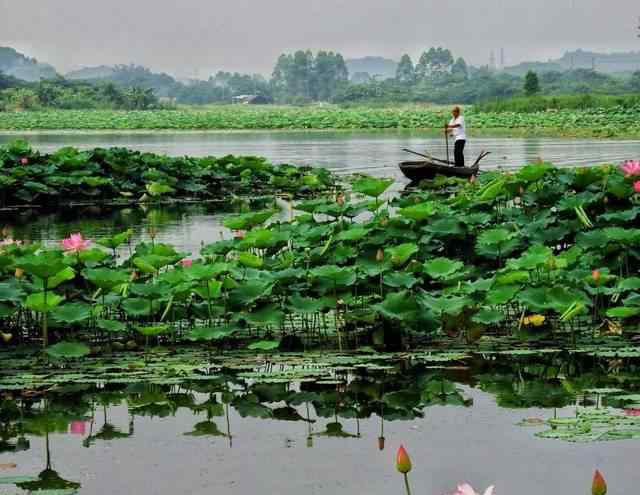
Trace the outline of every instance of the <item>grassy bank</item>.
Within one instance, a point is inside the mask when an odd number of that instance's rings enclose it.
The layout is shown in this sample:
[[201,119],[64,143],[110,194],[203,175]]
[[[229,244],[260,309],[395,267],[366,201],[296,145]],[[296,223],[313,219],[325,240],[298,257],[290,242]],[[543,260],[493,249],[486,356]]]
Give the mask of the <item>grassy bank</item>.
[[[400,106],[384,108],[341,108],[336,106],[290,107],[269,106],[261,107],[237,106],[220,106],[203,108],[187,107],[176,110],[154,111],[59,111],[0,113],[0,129],[9,130],[234,130],[373,129],[439,129],[448,117],[448,108],[427,106]],[[594,108],[570,110],[524,112],[502,111],[483,112],[472,108],[467,109],[467,118],[470,129],[481,130],[497,129],[513,135],[556,135],[590,137],[640,137],[640,124],[637,107],[612,106],[608,108]]]

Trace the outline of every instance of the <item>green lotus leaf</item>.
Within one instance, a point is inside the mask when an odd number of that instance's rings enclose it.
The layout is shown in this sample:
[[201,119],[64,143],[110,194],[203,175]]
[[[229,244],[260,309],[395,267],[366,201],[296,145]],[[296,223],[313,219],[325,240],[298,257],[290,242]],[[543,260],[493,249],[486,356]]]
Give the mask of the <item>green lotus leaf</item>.
[[146,187],[147,192],[152,196],[156,197],[157,196],[161,196],[162,194],[166,194],[174,191],[174,189],[168,185],[156,182],[152,182],[154,183],[147,184]]
[[232,304],[239,306],[245,306],[250,304],[262,297],[266,297],[270,295],[273,287],[273,282],[264,280],[250,280],[240,283],[235,289],[230,292],[229,299]]
[[394,179],[384,179],[369,177],[364,177],[355,181],[352,186],[353,191],[363,194],[367,196],[377,198],[383,193],[394,183]]
[[541,163],[537,164],[533,164],[527,165],[519,170],[516,175],[517,179],[522,180],[526,182],[536,182],[540,180],[549,172],[553,170],[553,166],[548,163]]
[[127,326],[123,322],[116,320],[110,320],[99,319],[97,322],[97,327],[107,332],[112,333],[121,333],[127,331]]
[[392,408],[400,409],[411,410],[419,406],[421,399],[420,393],[414,390],[402,390],[394,392],[390,392],[383,395],[382,400],[385,404]]
[[91,248],[93,249],[88,249],[80,252],[79,257],[82,262],[86,264],[97,264],[105,260],[109,255],[101,249],[95,248]]
[[464,229],[462,228],[461,223],[457,218],[447,216],[445,217],[440,217],[435,219],[424,228],[425,231],[435,235],[445,235],[443,236],[452,235],[460,235],[464,233]]
[[122,308],[130,317],[148,316],[151,314],[152,308],[151,303],[148,299],[138,298],[127,298],[122,303]]
[[403,208],[398,211],[398,214],[401,216],[418,222],[423,221],[434,215],[438,210],[438,204],[432,200]]
[[238,261],[241,265],[253,268],[261,268],[264,262],[262,258],[252,253],[248,252],[241,252],[238,256]]
[[31,255],[25,256],[16,260],[16,266],[23,269],[26,273],[37,276],[42,279],[47,279],[51,278],[63,270],[67,267],[64,262],[64,257],[61,251],[53,250],[49,251],[45,251],[36,255]]
[[443,257],[439,257],[426,262],[424,266],[424,271],[431,277],[435,279],[444,280],[451,279],[456,274],[464,268],[464,264],[460,261],[456,261]]
[[623,291],[637,290],[640,289],[640,277],[630,277],[620,281],[617,286],[617,289]]
[[137,331],[141,334],[145,336],[157,336],[168,332],[170,329],[169,325],[165,324],[156,324],[154,325],[143,325],[145,326],[140,325],[135,327]]
[[543,245],[533,245],[523,253],[520,258],[508,260],[507,267],[516,270],[531,270],[544,265],[548,260],[552,258],[552,249]]
[[356,280],[356,274],[354,269],[347,267],[341,268],[334,265],[326,265],[324,266],[315,268],[311,270],[311,275],[316,278],[326,279],[338,286],[350,286],[354,284]]
[[262,224],[271,218],[275,212],[273,209],[264,211],[248,213],[230,217],[224,220],[223,225],[232,230],[247,230]]
[[75,302],[62,305],[55,308],[51,313],[54,319],[60,322],[71,324],[84,321],[90,318],[92,314],[92,306],[82,302]]
[[83,343],[73,342],[61,342],[46,348],[46,353],[51,357],[58,359],[67,359],[84,357],[90,353],[90,348]]
[[288,297],[288,305],[290,309],[294,312],[304,314],[312,314],[317,313],[326,308],[325,303],[322,299],[318,299],[305,297],[296,294]]
[[418,246],[414,243],[406,243],[396,246],[386,249],[386,254],[390,255],[391,261],[394,266],[401,266],[405,264],[409,259],[411,257],[418,252]]
[[24,293],[22,289],[10,283],[2,282],[4,283],[0,283],[0,301],[20,302],[24,296]]
[[284,313],[277,304],[269,304],[250,313],[243,313],[239,316],[246,320],[251,325],[259,326],[266,325],[280,326],[284,319]]
[[95,242],[101,246],[112,249],[116,249],[123,244],[129,240],[133,234],[133,229],[128,229],[128,230],[110,237],[105,237],[100,239]]
[[623,306],[621,307],[611,308],[607,310],[606,314],[610,318],[628,318],[636,316],[640,313],[640,307],[627,307]]
[[204,287],[202,286],[193,287],[193,291],[199,295],[202,299],[207,300],[212,299],[216,299],[221,297],[222,293],[223,282],[216,280],[209,280]]
[[512,300],[520,291],[521,287],[517,285],[506,285],[492,288],[486,295],[485,303],[491,305],[501,305],[506,304]]
[[418,301],[423,308],[436,314],[447,314],[453,316],[460,314],[466,307],[472,305],[472,300],[466,297],[462,296],[435,297],[423,291],[418,297]]
[[190,331],[185,337],[187,340],[196,341],[208,341],[219,340],[231,336],[236,331],[234,328],[221,326],[219,327],[197,327]]
[[472,321],[483,324],[488,325],[499,323],[505,319],[505,316],[503,312],[496,309],[483,308],[472,317]]
[[129,282],[130,277],[129,273],[123,270],[119,270],[108,268],[88,268],[82,271],[82,275],[93,284],[97,287],[102,289],[105,291],[110,291],[118,286]]
[[387,294],[383,302],[373,306],[373,309],[382,315],[387,318],[400,320],[403,321],[411,321],[415,320],[418,314],[418,305],[413,295],[407,291],[399,291],[401,292]]
[[404,272],[395,272],[395,271],[385,275],[383,278],[383,284],[390,287],[399,288],[410,289],[419,281],[412,274]]
[[46,295],[46,299],[44,291],[43,292],[35,293],[28,296],[25,302],[25,306],[30,309],[37,312],[48,312],[60,305],[65,298],[57,294],[49,292]]
[[362,227],[352,227],[347,230],[342,231],[336,236],[336,240],[341,241],[350,241],[354,242],[363,239],[369,233],[369,229]]
[[262,340],[260,341],[254,342],[247,346],[247,349],[252,350],[257,350],[268,351],[277,349],[280,345],[280,341],[272,340]]

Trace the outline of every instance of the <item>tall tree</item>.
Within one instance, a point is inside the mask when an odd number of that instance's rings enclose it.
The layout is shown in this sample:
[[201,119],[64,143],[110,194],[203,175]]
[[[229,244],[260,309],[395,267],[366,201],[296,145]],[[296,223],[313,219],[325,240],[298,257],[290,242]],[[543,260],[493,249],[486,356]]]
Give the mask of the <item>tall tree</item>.
[[453,65],[451,69],[451,73],[456,79],[463,80],[468,80],[468,67],[465,61],[462,57],[459,57]]
[[411,84],[415,82],[415,69],[411,58],[408,54],[404,54],[401,58],[396,70],[396,80],[402,83]]
[[527,96],[533,96],[540,92],[540,85],[538,76],[536,72],[532,71],[528,71],[526,74],[524,84],[524,91]]

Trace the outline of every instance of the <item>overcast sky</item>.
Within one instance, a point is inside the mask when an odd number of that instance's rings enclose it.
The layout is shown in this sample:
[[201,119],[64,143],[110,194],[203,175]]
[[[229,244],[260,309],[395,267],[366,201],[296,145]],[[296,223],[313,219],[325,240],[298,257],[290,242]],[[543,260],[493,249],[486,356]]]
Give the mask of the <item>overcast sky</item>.
[[492,49],[504,47],[507,65],[531,59],[543,60],[558,57],[566,50],[580,47],[600,51],[640,50],[640,40],[636,37],[640,6],[640,0],[163,0],[0,0],[0,46],[10,46],[51,64],[63,72],[84,66],[133,62],[183,77],[205,77],[219,69],[246,72],[269,73],[279,53],[301,48],[337,50],[348,58],[370,55],[380,55],[396,59],[406,52],[415,57],[426,47],[444,45],[474,64],[487,64]]

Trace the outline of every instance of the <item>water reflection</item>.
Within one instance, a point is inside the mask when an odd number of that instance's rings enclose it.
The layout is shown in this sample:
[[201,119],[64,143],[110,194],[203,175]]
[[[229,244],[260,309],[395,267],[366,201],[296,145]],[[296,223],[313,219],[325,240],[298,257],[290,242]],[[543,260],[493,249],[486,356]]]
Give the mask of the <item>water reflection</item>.
[[[126,442],[142,456],[150,448],[148,431],[153,421],[163,421],[161,440],[182,446],[185,457],[197,444],[182,444],[180,438],[231,448],[263,450],[277,424],[299,424],[284,437],[284,448],[293,448],[298,442],[308,449],[323,441],[321,450],[334,449],[338,459],[344,442],[365,442],[367,451],[383,451],[390,442],[411,441],[413,428],[430,419],[430,408],[461,408],[476,412],[473,396],[478,389],[490,393],[500,407],[523,410],[521,424],[532,428],[547,440],[595,441],[602,437],[586,437],[581,424],[566,419],[580,417],[598,410],[598,421],[603,421],[603,411],[616,415],[618,423],[607,426],[603,439],[640,438],[640,418],[626,412],[638,397],[640,367],[635,359],[626,359],[624,376],[607,374],[607,360],[577,354],[551,353],[543,355],[474,357],[446,362],[431,361],[420,356],[391,358],[384,362],[359,360],[351,364],[324,356],[329,372],[309,369],[313,360],[280,364],[235,359],[228,363],[199,364],[198,372],[184,379],[166,372],[156,362],[149,363],[158,373],[154,379],[136,382],[124,365],[120,376],[110,370],[108,379],[83,382],[81,369],[68,371],[79,380],[72,384],[60,376],[55,386],[37,386],[4,392],[0,408],[0,454],[21,466],[28,455],[37,456],[38,438],[45,438],[45,468],[39,475],[17,481],[14,486],[29,491],[48,489],[78,490],[81,484],[55,472],[52,466],[57,441],[79,456],[78,447],[96,450],[98,462],[91,467],[98,471],[105,469],[101,462],[113,462],[107,454],[115,443]],[[511,431],[522,428],[514,423],[502,424],[504,448],[510,448]],[[251,435],[246,432],[254,420],[263,425]],[[451,425],[441,425],[452,435],[459,435]],[[620,418],[625,417],[624,430],[616,429]],[[541,408],[535,417],[529,417],[531,408]],[[301,378],[282,379],[284,372]],[[121,367],[116,361],[108,365],[111,370]],[[485,413],[486,404],[477,410],[480,417]]]

